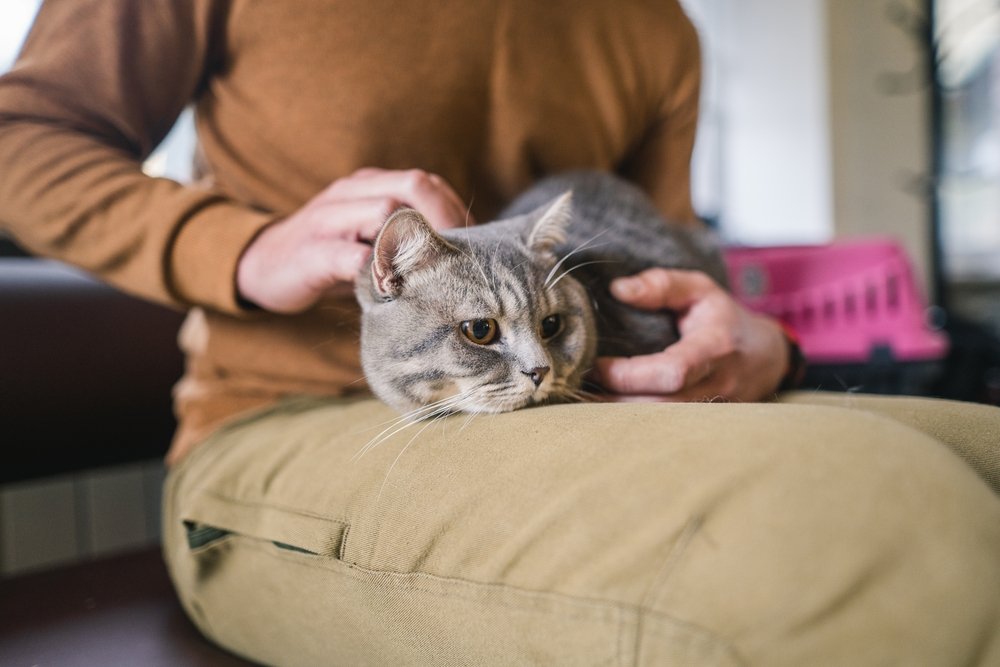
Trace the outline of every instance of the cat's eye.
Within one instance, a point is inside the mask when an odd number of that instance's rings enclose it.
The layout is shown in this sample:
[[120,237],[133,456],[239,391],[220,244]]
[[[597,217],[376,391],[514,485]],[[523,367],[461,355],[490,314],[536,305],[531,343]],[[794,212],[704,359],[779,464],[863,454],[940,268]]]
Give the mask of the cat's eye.
[[558,334],[562,329],[563,324],[560,315],[556,314],[553,314],[546,317],[541,321],[540,328],[540,334],[543,339],[548,339]]
[[499,333],[498,325],[495,319],[491,318],[470,320],[461,322],[460,329],[467,339],[476,344],[481,345],[487,345],[495,341]]

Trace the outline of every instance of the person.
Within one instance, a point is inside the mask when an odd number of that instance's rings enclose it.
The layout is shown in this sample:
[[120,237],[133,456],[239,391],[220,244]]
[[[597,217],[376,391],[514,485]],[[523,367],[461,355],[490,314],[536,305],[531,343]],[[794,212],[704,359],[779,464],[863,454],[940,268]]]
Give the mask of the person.
[[[275,3],[198,0],[50,0],[43,5],[16,65],[0,82],[0,221],[30,251],[79,265],[128,292],[190,311],[180,336],[189,363],[175,393],[179,422],[164,497],[164,554],[184,609],[207,636],[238,654],[273,664],[877,664],[996,664],[1000,659],[1000,415],[994,408],[928,400],[786,394],[767,402],[790,371],[787,342],[777,323],[747,311],[702,274],[654,269],[616,284],[615,295],[639,307],[678,309],[682,340],[655,356],[599,360],[595,372],[603,387],[626,398],[653,394],[661,401],[553,406],[419,429],[352,460],[393,415],[366,394],[357,353],[357,310],[349,290],[383,218],[401,204],[414,206],[440,229],[486,220],[543,174],[583,167],[614,170],[643,187],[669,220],[697,225],[688,188],[700,79],[697,35],[676,0],[625,2],[325,2]],[[198,181],[188,185],[144,176],[140,165],[188,103],[195,106],[200,146]]]

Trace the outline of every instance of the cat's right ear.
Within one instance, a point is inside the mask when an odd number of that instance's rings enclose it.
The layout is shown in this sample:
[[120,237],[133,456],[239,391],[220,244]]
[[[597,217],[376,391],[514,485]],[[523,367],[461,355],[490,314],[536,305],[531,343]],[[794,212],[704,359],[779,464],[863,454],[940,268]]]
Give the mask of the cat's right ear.
[[417,270],[426,266],[438,256],[452,249],[451,245],[442,237],[435,232],[427,220],[415,209],[403,208],[394,212],[384,223],[375,240],[371,268],[373,284],[380,297],[389,300],[398,296],[408,275]]

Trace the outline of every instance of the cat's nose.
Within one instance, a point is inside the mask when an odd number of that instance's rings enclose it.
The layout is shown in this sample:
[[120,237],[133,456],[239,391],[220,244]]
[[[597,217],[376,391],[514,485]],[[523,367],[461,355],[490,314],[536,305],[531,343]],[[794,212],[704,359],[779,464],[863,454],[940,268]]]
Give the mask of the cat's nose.
[[522,373],[530,377],[536,387],[540,385],[551,368],[547,366],[543,366],[541,367],[536,367],[528,371],[522,371]]

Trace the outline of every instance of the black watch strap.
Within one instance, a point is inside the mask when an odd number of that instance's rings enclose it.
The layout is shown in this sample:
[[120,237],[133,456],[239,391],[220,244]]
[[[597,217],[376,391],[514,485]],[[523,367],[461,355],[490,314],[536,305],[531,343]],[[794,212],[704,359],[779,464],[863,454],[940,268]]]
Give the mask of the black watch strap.
[[797,335],[788,325],[779,322],[782,328],[788,349],[788,369],[779,386],[777,391],[786,391],[800,387],[804,379],[807,368],[807,361],[801,349]]

